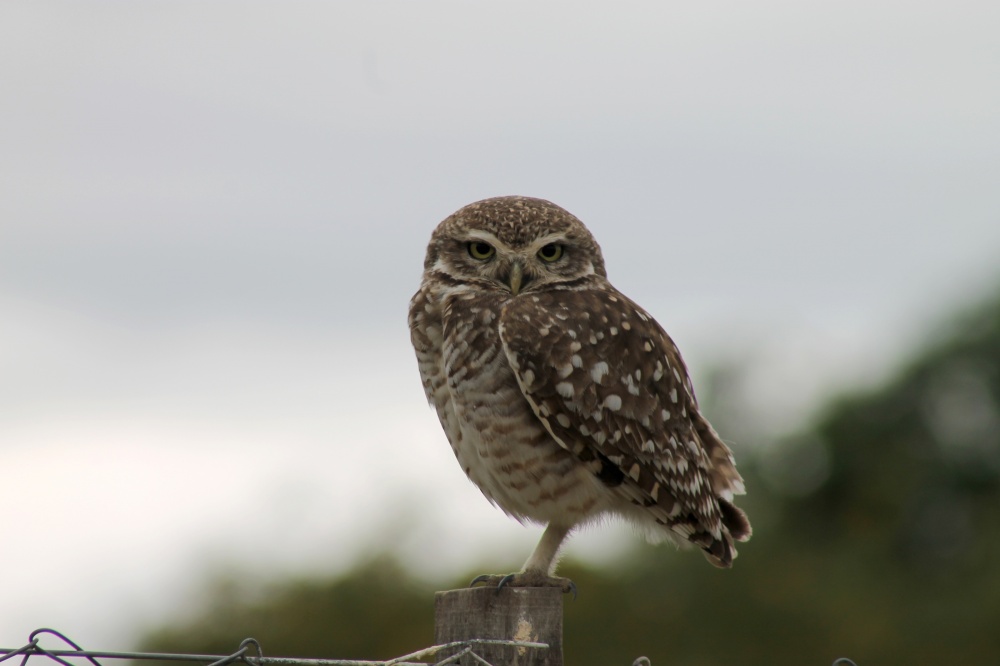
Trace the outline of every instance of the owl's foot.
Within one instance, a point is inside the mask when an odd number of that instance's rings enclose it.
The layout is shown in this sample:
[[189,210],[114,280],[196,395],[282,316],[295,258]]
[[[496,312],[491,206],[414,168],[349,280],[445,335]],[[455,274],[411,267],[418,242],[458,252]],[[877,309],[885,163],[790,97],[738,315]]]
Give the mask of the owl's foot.
[[540,573],[522,572],[503,575],[494,575],[486,574],[480,575],[472,580],[469,586],[473,587],[480,583],[488,585],[495,585],[498,592],[505,587],[555,587],[560,589],[565,593],[572,593],[574,601],[577,597],[577,588],[574,582],[568,578],[548,576]]

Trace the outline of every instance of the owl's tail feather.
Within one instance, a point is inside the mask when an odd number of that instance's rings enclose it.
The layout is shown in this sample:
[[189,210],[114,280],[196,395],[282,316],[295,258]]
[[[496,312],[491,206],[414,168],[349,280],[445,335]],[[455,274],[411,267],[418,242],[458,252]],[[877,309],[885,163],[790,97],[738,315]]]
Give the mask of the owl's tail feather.
[[723,526],[722,538],[718,539],[705,532],[698,532],[690,536],[691,541],[701,547],[706,559],[712,564],[721,568],[730,568],[737,555],[734,541],[746,541],[750,538],[752,531],[746,515],[743,511],[728,501],[720,498],[718,502]]
[[752,529],[747,516],[744,512],[729,501],[725,499],[719,498],[718,503],[721,513],[721,518],[723,525],[735,541],[743,542],[748,541],[752,534]]
[[701,547],[703,554],[710,563],[719,568],[731,568],[737,553],[730,535],[723,532],[723,539],[716,539],[705,533],[700,533],[691,536],[691,541]]

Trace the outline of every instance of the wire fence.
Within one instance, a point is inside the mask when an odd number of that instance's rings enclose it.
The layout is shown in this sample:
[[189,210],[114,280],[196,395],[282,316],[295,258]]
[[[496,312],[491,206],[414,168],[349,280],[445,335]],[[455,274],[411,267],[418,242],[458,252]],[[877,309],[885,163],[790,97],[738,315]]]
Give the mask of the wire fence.
[[[42,627],[32,632],[24,646],[16,649],[0,649],[0,662],[20,657],[20,666],[28,666],[29,659],[42,658],[67,666],[104,666],[99,660],[109,660],[193,662],[211,666],[226,666],[239,663],[248,666],[444,666],[457,663],[467,657],[484,666],[495,666],[477,654],[477,648],[486,645],[496,645],[528,650],[547,650],[549,646],[544,643],[498,640],[472,640],[432,646],[385,661],[290,658],[264,656],[260,643],[252,638],[243,639],[236,651],[228,655],[97,651],[85,650],[59,631]],[[51,649],[39,644],[43,636],[53,637],[69,648]],[[637,660],[632,666],[650,666],[648,661]]]
[[[239,663],[248,666],[444,666],[458,663],[467,657],[477,664],[484,666],[503,666],[492,664],[477,653],[477,648],[485,645],[510,647],[531,650],[547,650],[549,646],[544,643],[501,640],[473,640],[436,645],[391,659],[383,661],[291,658],[287,657],[265,657],[259,642],[252,638],[243,639],[236,651],[228,655],[134,652],[96,651],[85,650],[59,631],[41,627],[29,634],[28,643],[17,649],[0,648],[0,663],[20,656],[20,666],[28,666],[29,659],[47,659],[64,666],[104,666],[99,660],[194,662],[210,666],[226,666]],[[40,641],[43,636],[55,638],[68,648],[52,649],[41,646]],[[858,666],[847,658],[838,658],[831,666]],[[640,656],[631,666],[651,666],[650,659]],[[447,655],[439,660],[442,653]]]

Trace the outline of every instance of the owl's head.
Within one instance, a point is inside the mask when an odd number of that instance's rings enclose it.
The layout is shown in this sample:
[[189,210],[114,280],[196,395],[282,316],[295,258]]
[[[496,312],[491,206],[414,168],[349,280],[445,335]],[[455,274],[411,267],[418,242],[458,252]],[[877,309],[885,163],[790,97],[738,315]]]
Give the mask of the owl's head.
[[515,294],[558,284],[573,283],[595,275],[606,279],[605,265],[599,245],[581,221],[565,210],[546,200],[516,196],[507,196],[487,199],[467,205],[441,222],[432,234],[425,261],[425,273],[435,272],[464,283],[472,283],[483,289],[509,292]]

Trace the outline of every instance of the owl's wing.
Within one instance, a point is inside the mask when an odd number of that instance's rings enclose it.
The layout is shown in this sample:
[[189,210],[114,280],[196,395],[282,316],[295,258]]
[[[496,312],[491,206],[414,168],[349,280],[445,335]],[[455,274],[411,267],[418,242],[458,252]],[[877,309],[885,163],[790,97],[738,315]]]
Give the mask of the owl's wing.
[[451,408],[446,373],[440,351],[443,339],[443,332],[440,317],[433,314],[433,308],[428,307],[429,299],[427,290],[423,285],[411,299],[408,316],[412,344],[415,350],[424,391],[429,403],[434,407],[444,430],[451,443],[453,434],[460,430],[455,410]]
[[672,340],[650,315],[611,286],[582,291],[565,290],[523,295],[508,302],[500,314],[499,331],[507,357],[523,393],[542,424],[562,446],[576,454],[606,484],[634,504],[644,507],[657,521],[702,548],[710,561],[719,566],[730,566],[735,553],[732,540],[747,540],[751,529],[743,512],[732,504],[733,495],[745,492],[729,449],[701,415],[682,359]]

